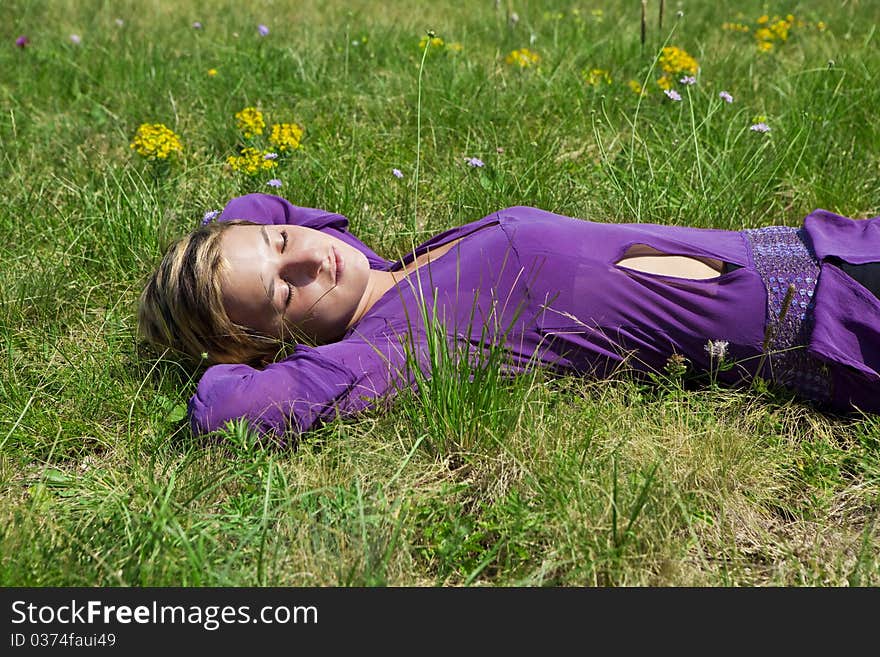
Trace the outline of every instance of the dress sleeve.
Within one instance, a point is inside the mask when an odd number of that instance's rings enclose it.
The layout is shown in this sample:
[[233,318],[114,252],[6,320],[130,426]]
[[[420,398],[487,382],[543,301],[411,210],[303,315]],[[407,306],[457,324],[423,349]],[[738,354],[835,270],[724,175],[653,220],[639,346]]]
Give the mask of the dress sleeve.
[[234,198],[228,202],[216,221],[227,221],[241,219],[268,225],[278,225],[282,224],[297,225],[322,231],[344,241],[364,253],[373,269],[387,270],[393,262],[383,259],[360,240],[348,231],[349,221],[345,216],[318,209],[296,206],[285,199],[275,195],[259,193],[254,193]]
[[281,439],[286,433],[294,438],[335,418],[352,416],[370,407],[378,400],[395,394],[407,378],[404,374],[404,348],[392,338],[383,338],[381,342],[352,338],[315,348],[299,344],[289,357],[260,369],[240,364],[221,364],[210,367],[203,375],[189,404],[190,425],[197,436],[221,429],[230,421],[243,417],[260,435],[272,435]]

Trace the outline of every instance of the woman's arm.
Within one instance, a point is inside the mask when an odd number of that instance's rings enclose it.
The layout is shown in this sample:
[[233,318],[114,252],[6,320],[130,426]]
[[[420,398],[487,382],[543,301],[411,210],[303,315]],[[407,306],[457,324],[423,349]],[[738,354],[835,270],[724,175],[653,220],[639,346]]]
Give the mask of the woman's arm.
[[339,416],[351,416],[371,406],[377,399],[396,392],[405,378],[402,374],[405,360],[402,347],[389,338],[382,344],[371,344],[356,338],[350,339],[318,347],[299,345],[290,357],[261,369],[239,364],[224,364],[212,366],[206,371],[189,403],[190,423],[195,434],[204,434],[221,429],[232,420],[243,418],[261,435],[271,434],[279,437],[289,432],[295,437]]
[[318,209],[296,206],[285,199],[275,195],[259,193],[253,193],[231,199],[216,221],[226,221],[241,219],[263,224],[293,224],[325,232],[344,241],[362,252],[367,258],[372,269],[388,270],[392,263],[379,256],[369,247],[348,231],[349,221],[342,215]]

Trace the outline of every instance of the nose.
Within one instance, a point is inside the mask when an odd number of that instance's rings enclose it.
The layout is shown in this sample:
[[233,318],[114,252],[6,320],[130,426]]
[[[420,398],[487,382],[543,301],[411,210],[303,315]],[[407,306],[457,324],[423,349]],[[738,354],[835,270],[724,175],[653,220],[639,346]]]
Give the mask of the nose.
[[324,256],[315,248],[304,247],[291,249],[288,253],[282,254],[279,263],[279,276],[295,286],[300,287],[310,284],[317,277],[324,263]]

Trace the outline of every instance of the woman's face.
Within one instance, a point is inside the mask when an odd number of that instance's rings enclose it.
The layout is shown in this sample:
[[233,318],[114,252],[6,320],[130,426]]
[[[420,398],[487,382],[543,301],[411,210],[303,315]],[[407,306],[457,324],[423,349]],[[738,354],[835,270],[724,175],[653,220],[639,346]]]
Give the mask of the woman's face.
[[221,252],[226,264],[221,280],[221,286],[224,308],[232,321],[274,338],[301,340],[305,338],[319,344],[333,341],[341,337],[349,326],[364,296],[369,278],[369,264],[364,254],[341,240],[313,229],[288,225],[235,225],[226,230],[221,239]]

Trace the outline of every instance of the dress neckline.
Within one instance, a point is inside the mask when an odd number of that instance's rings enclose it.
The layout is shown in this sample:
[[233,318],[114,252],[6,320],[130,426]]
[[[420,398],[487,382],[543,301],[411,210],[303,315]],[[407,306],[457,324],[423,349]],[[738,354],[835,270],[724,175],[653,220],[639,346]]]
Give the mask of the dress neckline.
[[400,273],[404,267],[431,249],[435,249],[453,241],[460,242],[435,259],[430,259],[404,276],[381,295],[356,323],[349,328],[343,336],[343,340],[356,332],[358,326],[370,317],[393,298],[400,297],[402,293],[401,284],[409,283],[411,275],[417,281],[415,285],[422,286],[424,281],[430,281],[429,277],[422,278],[419,272],[426,266],[439,263],[445,258],[450,257],[450,253],[457,253],[457,248],[462,241],[485,228],[500,224],[500,219],[493,214],[480,220],[451,229],[435,236],[420,245],[412,252],[392,263],[390,267],[384,271],[392,273]]
[[492,225],[500,223],[500,220],[495,213],[479,220],[450,229],[434,236],[421,244],[398,260],[392,262],[386,271],[399,271],[429,250],[434,249],[457,239],[461,239]]

